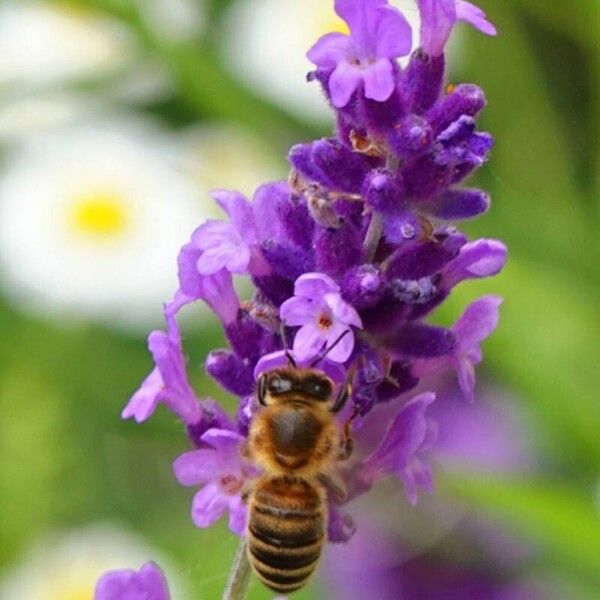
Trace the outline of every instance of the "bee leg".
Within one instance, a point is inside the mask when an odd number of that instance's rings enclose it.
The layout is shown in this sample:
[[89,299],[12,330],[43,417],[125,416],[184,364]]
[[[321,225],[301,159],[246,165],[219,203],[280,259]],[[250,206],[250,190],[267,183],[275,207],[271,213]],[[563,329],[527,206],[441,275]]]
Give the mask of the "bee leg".
[[346,484],[338,473],[332,472],[326,474],[322,473],[318,475],[318,478],[321,482],[336,499],[341,502],[347,498],[348,492]]
[[350,397],[352,392],[352,385],[356,369],[356,363],[354,363],[348,371],[346,376],[346,380],[343,385],[340,389],[334,402],[331,408],[331,412],[336,413],[341,411]]
[[356,404],[352,414],[344,425],[343,434],[338,455],[338,460],[345,460],[349,458],[353,452],[354,444],[352,436],[352,423],[360,415],[360,407]]

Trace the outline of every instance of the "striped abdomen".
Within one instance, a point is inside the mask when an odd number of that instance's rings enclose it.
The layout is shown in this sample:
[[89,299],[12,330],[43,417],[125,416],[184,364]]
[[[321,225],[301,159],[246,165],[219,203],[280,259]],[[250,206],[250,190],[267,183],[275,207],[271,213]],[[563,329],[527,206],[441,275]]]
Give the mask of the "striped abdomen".
[[293,592],[303,586],[316,567],[324,541],[326,529],[326,505],[321,491],[302,479],[287,479],[282,478],[264,478],[259,481],[254,491],[249,505],[248,540],[248,551],[249,559],[257,575],[266,586],[281,594]]

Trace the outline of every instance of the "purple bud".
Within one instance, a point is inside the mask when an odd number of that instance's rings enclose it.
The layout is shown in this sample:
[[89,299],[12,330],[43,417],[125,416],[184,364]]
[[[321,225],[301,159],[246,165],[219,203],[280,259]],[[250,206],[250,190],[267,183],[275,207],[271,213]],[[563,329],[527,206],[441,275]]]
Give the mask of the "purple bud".
[[288,160],[295,169],[306,179],[317,183],[334,191],[350,193],[356,193],[360,191],[362,182],[371,166],[368,160],[362,155],[342,144],[338,139],[325,138],[309,144],[303,144],[295,146],[290,151]]
[[493,276],[500,272],[507,260],[507,248],[502,242],[491,239],[480,239],[465,245],[461,249],[457,257],[450,262],[444,270],[442,277],[442,285],[449,290],[460,282],[467,279],[475,279]]
[[197,422],[186,427],[187,436],[196,448],[206,448],[207,444],[200,438],[210,429],[231,429],[233,424],[230,418],[216,401],[210,399],[206,399],[200,402],[201,416]]
[[208,354],[205,364],[206,372],[222,386],[227,391],[234,395],[241,397],[251,394],[254,390],[255,385],[252,368],[234,353],[228,350],[222,349],[212,351]]
[[[396,87],[389,99],[383,102],[374,101],[363,97],[360,101],[358,112],[360,116],[355,128],[367,130],[370,134],[384,134],[391,130],[398,121],[403,117],[406,112],[404,101]],[[397,69],[394,70],[395,78],[399,79],[399,74]]]
[[406,107],[411,111],[418,114],[424,114],[436,101],[440,95],[443,82],[445,63],[444,54],[432,58],[421,49],[417,49],[412,55],[402,78],[401,88],[404,95]]
[[385,240],[390,243],[396,245],[406,244],[407,242],[418,240],[424,236],[423,220],[413,212],[408,210],[390,215],[386,215],[384,223],[384,230]]
[[341,276],[346,271],[360,262],[362,251],[362,240],[358,231],[351,222],[345,222],[342,227],[335,229],[324,229],[318,233],[315,244],[316,270],[333,277]]
[[387,140],[397,156],[403,159],[411,158],[423,154],[429,150],[433,141],[433,133],[430,124],[423,118],[414,114],[410,114],[399,122],[390,133]]
[[238,356],[247,361],[253,369],[254,366],[261,356],[280,349],[280,342],[278,334],[268,329],[258,322],[251,318],[249,314],[244,310],[239,310],[237,319],[232,323],[225,327],[225,331],[232,348]]
[[434,134],[437,135],[460,117],[466,115],[473,117],[477,115],[485,105],[485,96],[483,90],[479,87],[473,84],[460,84],[453,89],[450,93],[440,99],[430,110],[426,116],[433,129]]
[[370,171],[364,181],[362,189],[362,195],[365,202],[375,210],[384,213],[391,213],[398,212],[402,207],[402,203],[405,198],[405,188],[403,180],[399,174],[395,174],[388,170],[381,168]]
[[465,189],[461,190],[449,190],[437,198],[429,202],[420,204],[420,208],[425,212],[435,218],[443,220],[459,220],[472,218],[481,214],[487,211],[490,205],[490,198],[488,194],[481,190],[477,189]]
[[260,291],[274,306],[279,307],[282,303],[293,295],[294,285],[294,281],[291,279],[284,278],[277,275],[270,275],[262,277],[253,277],[252,281],[254,284]]
[[443,192],[452,182],[453,171],[451,166],[437,163],[433,154],[428,154],[416,160],[412,165],[403,170],[403,173],[408,195],[417,200],[425,200],[436,196]]
[[307,204],[300,196],[292,195],[288,201],[280,203],[279,208],[280,219],[290,242],[306,250],[310,249],[312,245],[312,233],[314,229],[314,225]]
[[386,348],[397,356],[402,357],[429,358],[446,355],[452,352],[456,342],[455,336],[451,330],[443,328],[417,323],[412,323],[406,325],[396,332],[387,336],[384,340],[384,344]]
[[369,264],[365,264],[350,269],[345,274],[341,282],[341,289],[342,297],[356,308],[360,310],[374,305],[381,299],[384,290],[382,278],[379,269],[373,265]]
[[323,139],[312,143],[312,159],[314,164],[329,180],[333,189],[341,192],[354,193],[360,192],[362,182],[369,169],[369,164],[365,157],[345,146],[338,139]]
[[466,238],[461,233],[454,233],[444,237],[440,240],[411,243],[403,246],[394,252],[388,261],[385,273],[389,282],[394,279],[417,280],[432,275],[442,270],[445,265],[456,256],[459,250],[466,242]]
[[282,242],[280,243],[273,240],[268,240],[262,243],[263,255],[273,270],[276,275],[290,279],[295,279],[304,273],[309,272],[314,270],[314,261],[312,255],[308,252],[298,247],[291,244]]

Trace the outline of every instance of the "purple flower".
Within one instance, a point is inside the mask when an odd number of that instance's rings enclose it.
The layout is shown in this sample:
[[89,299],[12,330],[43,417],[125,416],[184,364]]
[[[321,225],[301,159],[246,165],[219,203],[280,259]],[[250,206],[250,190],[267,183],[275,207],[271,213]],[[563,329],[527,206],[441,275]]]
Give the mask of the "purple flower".
[[337,107],[345,107],[354,92],[362,83],[365,97],[380,102],[386,101],[391,95],[395,87],[395,58],[409,54],[412,43],[412,34],[411,29],[403,15],[385,0],[335,0],[335,11],[348,24],[351,34],[333,33],[325,34],[307,53],[308,59],[321,69],[332,70],[329,80],[329,89],[333,105]]
[[200,528],[210,527],[222,516],[225,511],[229,511],[229,527],[235,534],[242,535],[245,526],[246,508],[241,497],[245,483],[252,474],[251,466],[244,462],[241,455],[241,447],[245,438],[236,432],[225,429],[210,429],[200,438],[207,447],[185,453],[177,458],[173,464],[174,473],[180,484],[187,486],[203,485],[192,501],[192,519],[195,525]]
[[460,318],[451,329],[456,339],[452,352],[436,358],[416,360],[413,366],[413,373],[418,377],[452,368],[456,370],[458,374],[459,385],[466,399],[470,401],[474,401],[475,377],[474,367],[482,360],[481,342],[487,338],[496,328],[499,318],[499,308],[502,302],[502,298],[495,296],[485,296],[471,303]]
[[[296,280],[294,290],[295,296],[283,303],[280,309],[280,317],[289,326],[301,326],[294,339],[293,350],[301,361],[315,356],[325,347],[327,348],[336,342],[339,342],[327,355],[330,360],[341,363],[346,361],[351,354],[354,346],[354,336],[351,326],[362,327],[362,322],[355,309],[342,299],[339,286],[328,276],[318,273],[307,273]],[[339,338],[344,332],[349,332],[340,340]]]
[[442,54],[447,41],[456,22],[460,20],[467,22],[483,33],[491,36],[496,35],[496,28],[485,17],[485,13],[478,7],[468,2],[461,0],[418,0],[418,5],[421,16],[420,46],[427,54],[434,57]]
[[237,192],[224,190],[216,190],[212,192],[212,197],[227,214],[230,220],[228,223],[214,220],[207,221],[196,230],[192,237],[192,243],[201,253],[196,264],[199,275],[210,275],[225,269],[231,273],[244,274],[251,272],[256,275],[267,275],[269,270],[260,252],[258,232],[254,216],[252,204],[241,194]]
[[137,572],[131,569],[112,571],[103,575],[97,582],[94,595],[94,600],[171,600],[166,580],[160,568],[154,562],[147,562]]
[[219,317],[226,325],[235,321],[240,305],[238,297],[234,288],[231,273],[224,269],[210,275],[202,275],[198,272],[197,264],[202,252],[191,242],[182,247],[178,257],[178,274],[180,287],[175,296],[167,308],[167,312],[171,315],[175,315],[185,305],[198,300],[203,300]]
[[437,434],[437,429],[434,423],[426,417],[426,411],[429,405],[434,402],[436,396],[432,393],[423,393],[409,401],[397,415],[377,449],[364,460],[362,467],[364,471],[363,478],[373,483],[382,477],[393,474],[400,478],[404,485],[407,498],[412,505],[417,505],[419,487],[423,489],[428,493],[432,493],[433,487],[432,475],[429,466],[417,455],[423,451],[429,449],[434,442]]
[[178,325],[174,317],[167,316],[168,329],[166,333],[162,331],[153,331],[148,337],[148,346],[156,365],[137,391],[133,395],[121,414],[123,420],[132,417],[139,423],[148,419],[153,413],[159,403],[163,403],[187,425],[192,425],[198,422],[201,416],[201,406],[195,394],[188,381]]

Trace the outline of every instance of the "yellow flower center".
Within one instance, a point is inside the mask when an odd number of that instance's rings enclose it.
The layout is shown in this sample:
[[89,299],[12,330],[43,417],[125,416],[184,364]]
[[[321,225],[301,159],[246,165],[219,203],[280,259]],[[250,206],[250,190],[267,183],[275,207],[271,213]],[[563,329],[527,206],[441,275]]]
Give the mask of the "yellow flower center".
[[81,194],[76,197],[72,205],[70,220],[70,224],[73,230],[89,237],[108,239],[118,237],[126,231],[129,223],[125,199],[122,195],[116,192],[99,190]]

